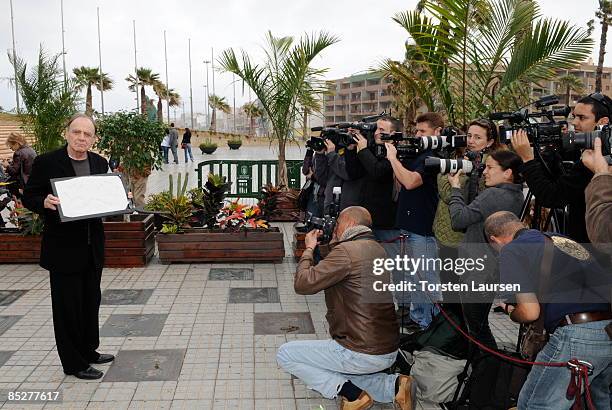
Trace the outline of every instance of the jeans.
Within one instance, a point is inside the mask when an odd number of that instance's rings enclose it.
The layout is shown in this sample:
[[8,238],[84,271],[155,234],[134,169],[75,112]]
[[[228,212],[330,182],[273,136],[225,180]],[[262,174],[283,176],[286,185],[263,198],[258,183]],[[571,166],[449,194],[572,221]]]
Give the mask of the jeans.
[[349,380],[356,386],[365,391],[377,402],[388,403],[393,402],[395,395],[395,381],[399,375],[395,374],[380,373],[395,363],[397,352],[381,355],[371,355],[355,352],[345,348],[333,340],[311,340],[309,341],[293,341],[283,344],[277,352],[277,362],[286,371],[302,380],[308,387],[321,393],[325,398],[332,399],[337,396],[343,384]]
[[168,164],[169,162],[169,151],[170,147],[168,147],[162,146],[163,160],[165,164]]
[[[611,408],[611,399],[610,386],[612,382],[612,343],[604,328],[611,320],[607,320],[580,324],[570,325],[559,328],[551,335],[549,341],[537,356],[536,361],[541,362],[566,362],[572,358],[587,361],[594,366],[593,373],[589,378],[592,399],[596,409],[603,410]],[[573,402],[566,399],[565,395],[570,379],[571,372],[566,368],[534,366],[520,392],[518,404],[518,409],[553,409],[570,408]]]
[[174,163],[177,164],[179,163],[178,159],[177,146],[174,146],[174,145],[170,147],[174,160]]
[[192,162],[193,162],[193,160],[192,147],[190,143],[185,143],[184,146],[184,151],[185,163],[189,162],[188,161],[188,155]]
[[[431,284],[440,284],[439,274],[434,263],[428,268],[420,269],[415,272],[401,271],[395,271],[393,274],[393,282],[397,284],[403,281],[411,282],[416,284],[416,290],[412,292],[407,291],[401,292],[395,292],[395,299],[399,305],[406,305],[410,304],[410,316],[412,320],[424,328],[430,324],[434,316],[438,313],[438,309],[431,301],[442,301],[441,292],[426,292],[421,290],[420,281],[425,281]],[[412,259],[421,258],[437,258],[438,254],[437,243],[435,237],[418,235],[404,230],[388,230],[386,234],[391,238],[397,237],[402,234],[407,235],[404,243],[403,250],[399,239],[386,247],[389,256],[395,258],[398,254],[401,258],[405,255]]]

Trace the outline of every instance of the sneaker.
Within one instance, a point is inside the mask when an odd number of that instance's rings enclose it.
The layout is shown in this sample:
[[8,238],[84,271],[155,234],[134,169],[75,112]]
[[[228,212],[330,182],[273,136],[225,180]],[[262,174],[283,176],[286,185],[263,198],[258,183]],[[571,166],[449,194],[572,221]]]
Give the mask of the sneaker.
[[411,376],[399,375],[399,388],[398,392],[395,397],[394,401],[395,407],[404,410],[412,410],[415,408],[416,396],[416,384],[414,380]]
[[370,396],[366,391],[363,391],[357,399],[353,401],[349,401],[345,398],[341,396],[342,398],[340,408],[342,410],[365,410],[370,408],[373,404],[373,400]]

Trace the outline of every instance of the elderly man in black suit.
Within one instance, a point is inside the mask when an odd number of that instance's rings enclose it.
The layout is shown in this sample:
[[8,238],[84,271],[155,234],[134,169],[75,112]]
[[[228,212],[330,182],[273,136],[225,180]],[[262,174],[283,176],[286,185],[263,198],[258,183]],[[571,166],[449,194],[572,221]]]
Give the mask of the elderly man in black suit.
[[101,298],[100,283],[104,260],[104,233],[102,219],[94,218],[60,223],[57,205],[61,202],[52,193],[50,179],[108,173],[108,161],[90,150],[96,139],[95,124],[91,118],[83,114],[75,114],[68,123],[64,134],[68,144],[57,150],[40,155],[34,161],[31,174],[23,195],[23,205],[32,211],[44,216],[44,227],[41,248],[40,266],[50,271],[50,279],[54,330],[58,353],[65,373],[83,379],[99,379],[104,373],[89,364],[102,364],[113,361],[115,356],[96,352],[99,345],[99,309]]

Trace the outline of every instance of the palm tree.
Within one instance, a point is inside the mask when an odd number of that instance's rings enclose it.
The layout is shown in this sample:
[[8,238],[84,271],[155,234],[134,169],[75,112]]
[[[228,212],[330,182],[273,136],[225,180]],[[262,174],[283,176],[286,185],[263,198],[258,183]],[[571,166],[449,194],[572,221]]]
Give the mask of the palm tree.
[[607,40],[607,34],[608,26],[612,20],[612,0],[599,0],[599,8],[596,13],[596,17],[601,21],[601,30],[598,65],[596,71],[596,75],[595,92],[602,92],[602,79],[604,59]]
[[393,19],[405,29],[411,37],[413,49],[405,62],[406,68],[403,72],[405,85],[430,107],[440,105],[444,110],[451,125],[465,126],[469,119],[481,117],[492,111],[510,110],[523,105],[529,94],[529,85],[553,78],[557,70],[571,69],[590,54],[593,43],[586,30],[563,21],[540,18],[539,8],[536,2],[520,0],[422,0],[423,12],[411,11],[396,14]]
[[173,89],[168,90],[162,82],[158,81],[153,87],[154,91],[158,97],[157,106],[157,116],[158,122],[163,123],[163,106],[162,102],[163,100],[167,101],[169,107],[178,106],[180,102],[180,97],[178,93]]
[[64,142],[63,134],[66,122],[76,111],[76,106],[79,99],[75,79],[71,78],[64,82],[63,72],[60,66],[60,54],[48,55],[41,47],[35,67],[30,68],[22,58],[9,53],[9,60],[16,70],[16,81],[19,88],[19,92],[25,106],[19,114],[24,128],[27,133],[35,135],[35,142],[34,147],[38,155],[61,147]]
[[227,114],[231,112],[229,104],[225,101],[225,97],[221,97],[214,95],[209,95],[209,105],[212,110],[211,123],[210,128],[211,132],[216,132],[216,111],[219,110]]
[[141,114],[146,115],[146,99],[145,86],[149,86],[153,87],[159,80],[159,74],[155,73],[150,69],[141,67],[137,69],[136,73],[138,77],[138,81],[131,73],[126,79],[126,81],[131,84],[128,87],[130,91],[135,91],[138,83],[141,87],[140,92],[141,110]]
[[86,89],[86,108],[85,113],[91,116],[93,112],[92,101],[92,84],[99,90],[105,91],[112,89],[113,82],[105,72],[100,76],[98,68],[82,66],[81,67],[72,69],[76,78],[77,90],[80,91],[84,86]]
[[273,133],[272,137],[278,141],[279,152],[278,161],[278,174],[277,185],[288,187],[287,169],[285,158],[285,150],[287,142],[293,139],[295,125],[300,109],[300,100],[304,100],[307,95],[315,95],[325,92],[326,88],[321,78],[327,69],[316,69],[311,67],[313,60],[325,49],[338,41],[336,37],[323,32],[319,34],[306,35],[295,45],[293,37],[275,37],[268,31],[266,38],[265,60],[263,64],[253,64],[248,54],[243,50],[240,63],[233,49],[225,50],[219,59],[222,69],[235,74],[239,77],[253,90],[272,125]]
[[560,86],[565,89],[565,104],[570,105],[572,91],[579,94],[583,93],[584,89],[583,82],[579,78],[572,74],[566,74],[558,79]]
[[254,102],[248,102],[243,105],[242,109],[247,116],[249,120],[249,135],[254,135],[254,127],[255,119],[264,115],[263,110]]

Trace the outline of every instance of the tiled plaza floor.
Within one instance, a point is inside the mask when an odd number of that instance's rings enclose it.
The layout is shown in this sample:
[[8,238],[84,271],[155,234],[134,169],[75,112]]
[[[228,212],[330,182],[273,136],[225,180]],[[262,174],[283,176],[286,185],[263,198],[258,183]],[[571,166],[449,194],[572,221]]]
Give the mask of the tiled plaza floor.
[[[287,341],[300,339],[327,338],[324,295],[304,296],[296,295],[293,290],[293,275],[296,264],[291,257],[290,224],[282,224],[286,240],[286,259],[280,264],[187,264],[163,265],[155,259],[144,269],[104,269],[102,281],[103,301],[100,314],[101,344],[99,351],[118,355],[113,365],[98,366],[106,375],[98,381],[84,381],[63,374],[55,348],[53,333],[48,273],[35,265],[0,265],[0,290],[22,290],[12,298],[0,297],[0,390],[60,390],[63,395],[63,404],[43,403],[23,406],[27,408],[83,409],[87,408],[138,409],[335,409],[336,404],[307,389],[303,384],[278,368],[275,359],[276,348]],[[513,344],[517,328],[502,315],[491,314],[492,328],[498,340]],[[239,297],[231,297],[234,288],[265,288],[261,290],[241,291]],[[18,408],[13,404],[0,403],[2,409]],[[390,405],[377,405],[377,409],[390,409]]]

